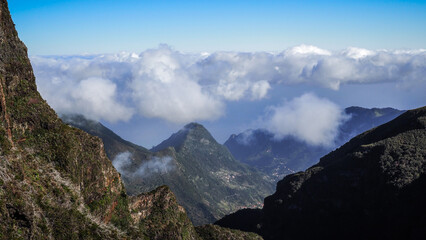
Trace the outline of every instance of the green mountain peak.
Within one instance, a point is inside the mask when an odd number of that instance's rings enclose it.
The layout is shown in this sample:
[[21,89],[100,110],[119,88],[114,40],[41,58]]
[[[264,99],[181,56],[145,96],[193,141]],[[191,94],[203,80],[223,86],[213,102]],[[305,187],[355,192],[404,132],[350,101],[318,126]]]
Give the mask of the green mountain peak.
[[212,144],[218,144],[216,140],[212,136],[208,130],[202,125],[198,123],[193,122],[186,125],[180,130],[172,135],[166,140],[151,149],[152,151],[157,152],[165,149],[170,147],[174,147],[176,151],[179,151],[183,148],[181,147],[197,144],[207,145],[211,143]]

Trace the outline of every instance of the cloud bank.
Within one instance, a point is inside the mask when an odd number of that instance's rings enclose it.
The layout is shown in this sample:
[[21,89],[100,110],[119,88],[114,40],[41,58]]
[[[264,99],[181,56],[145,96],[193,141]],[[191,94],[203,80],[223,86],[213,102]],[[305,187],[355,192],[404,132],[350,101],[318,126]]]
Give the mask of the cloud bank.
[[312,145],[332,146],[337,135],[339,125],[349,118],[339,106],[332,102],[324,98],[320,98],[313,94],[308,93],[301,96],[285,102],[282,105],[271,107],[270,112],[264,123],[264,128],[273,133],[276,139],[281,139],[287,136],[292,136],[300,140]]
[[138,166],[132,168],[132,154],[126,151],[118,154],[113,160],[112,163],[118,172],[125,176],[132,177],[149,177],[158,174],[165,174],[170,172],[174,170],[175,168],[172,157],[167,156],[163,157],[153,157],[147,161],[144,162]]
[[111,122],[129,120],[135,113],[144,117],[161,119],[174,123],[185,123],[193,121],[214,120],[224,116],[227,102],[238,101],[256,101],[266,98],[272,89],[279,85],[293,86],[299,84],[306,84],[338,91],[341,85],[348,84],[392,83],[401,88],[415,88],[424,84],[426,73],[426,49],[400,51],[379,50],[375,51],[357,48],[349,48],[339,51],[328,51],[314,46],[302,45],[288,49],[278,53],[258,52],[253,53],[247,52],[185,53],[174,50],[166,45],[162,45],[158,48],[147,50],[139,54],[125,53],[102,55],[60,57],[56,56],[36,56],[31,58],[41,94],[58,113],[80,113],[97,120],[103,119]]

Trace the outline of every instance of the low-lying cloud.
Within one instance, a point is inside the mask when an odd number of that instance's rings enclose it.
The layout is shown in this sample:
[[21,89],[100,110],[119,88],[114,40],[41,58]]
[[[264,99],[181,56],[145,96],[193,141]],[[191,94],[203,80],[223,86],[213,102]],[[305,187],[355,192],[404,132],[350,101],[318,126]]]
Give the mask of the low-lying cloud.
[[155,157],[155,156],[144,162],[138,166],[132,166],[133,161],[132,160],[132,154],[129,152],[124,152],[117,155],[112,162],[113,166],[123,175],[129,177],[149,177],[158,174],[165,174],[175,170],[175,165],[173,161],[172,157],[168,156],[162,157]]
[[349,118],[339,106],[332,102],[324,98],[320,98],[313,94],[308,93],[289,101],[285,101],[282,105],[271,107],[270,112],[264,122],[264,128],[273,133],[276,139],[281,139],[288,136],[294,137],[309,144],[313,145],[332,146],[337,135],[340,124]]
[[174,170],[175,169],[175,165],[174,165],[171,157],[167,156],[165,157],[154,157],[140,165],[139,168],[133,173],[137,176],[149,176],[155,174],[163,174],[168,173]]
[[250,130],[246,130],[238,135],[237,137],[236,135],[236,140],[239,144],[244,145],[249,145],[255,140],[254,135],[255,134],[254,130],[248,129]]
[[278,85],[291,85],[304,84],[337,90],[344,84],[365,84],[394,82],[396,87],[415,88],[426,81],[426,49],[404,51],[372,50],[356,48],[348,48],[341,51],[329,51],[313,46],[302,45],[288,49],[278,53],[258,52],[223,52],[190,54],[176,51],[166,45],[162,45],[158,48],[147,50],[139,54],[131,53],[86,56],[46,57],[37,56],[31,58],[37,79],[38,87],[42,95],[58,113],[79,113],[98,120],[103,119],[111,122],[129,120],[135,113],[144,117],[164,119],[169,122],[178,123],[205,120],[213,120],[224,116],[226,103],[232,101],[255,101],[267,98],[270,91]]
[[113,159],[112,163],[116,170],[123,175],[128,175],[129,170],[127,169],[132,163],[131,156],[133,155],[129,152],[122,152],[124,153],[120,153]]

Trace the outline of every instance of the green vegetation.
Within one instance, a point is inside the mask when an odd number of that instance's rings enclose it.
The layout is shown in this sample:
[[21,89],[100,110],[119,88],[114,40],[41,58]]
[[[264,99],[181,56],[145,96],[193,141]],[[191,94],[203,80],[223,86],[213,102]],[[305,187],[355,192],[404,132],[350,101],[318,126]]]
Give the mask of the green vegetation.
[[[226,148],[218,143],[203,126],[195,123],[190,124],[153,149],[152,152],[124,140],[98,122],[88,120],[81,116],[68,116],[62,116],[64,121],[87,132],[100,137],[104,143],[107,154],[112,160],[118,154],[126,151],[131,153],[132,164],[127,172],[123,172],[124,179],[127,191],[130,195],[136,195],[140,193],[150,191],[161,185],[168,185],[176,195],[179,203],[183,205],[192,221],[197,225],[211,223],[225,215],[245,207],[261,207],[264,197],[273,192],[273,184],[256,171],[236,161]],[[136,174],[132,175],[130,172],[154,157],[163,157],[168,156],[173,157],[173,169],[166,173],[143,176]]]
[[205,226],[200,226],[196,227],[196,230],[200,237],[204,239],[219,240],[262,240],[263,238],[258,235],[254,233],[243,232],[238,230],[223,228],[219,226],[215,225],[203,225]]

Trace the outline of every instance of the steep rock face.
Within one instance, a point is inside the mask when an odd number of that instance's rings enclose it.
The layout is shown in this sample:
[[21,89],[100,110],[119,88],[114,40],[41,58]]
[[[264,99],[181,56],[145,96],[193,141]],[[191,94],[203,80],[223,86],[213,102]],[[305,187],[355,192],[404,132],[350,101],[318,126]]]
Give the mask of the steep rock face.
[[[266,198],[262,214],[252,214],[251,225],[251,230],[259,233],[266,239],[302,239],[325,238],[366,239],[424,239],[426,235],[426,191],[426,173],[426,107],[408,111],[392,121],[362,134],[354,138],[340,148],[322,158],[318,164],[313,166],[304,172],[289,175],[277,184],[277,190],[273,195]],[[236,221],[245,214],[236,213],[218,222],[221,226],[236,227],[231,221]]]
[[[22,237],[50,236],[54,238],[60,235],[72,237],[74,233],[68,229],[74,229],[78,232],[91,227],[104,230],[94,230],[92,234],[98,236],[116,236],[121,228],[127,226],[126,213],[117,212],[115,206],[124,199],[124,189],[119,176],[103,152],[103,145],[100,140],[85,133],[62,124],[54,112],[40,96],[36,89],[35,80],[25,46],[19,39],[10,16],[6,1],[2,0],[0,4],[0,41],[1,45],[0,56],[0,143],[1,147],[0,164],[0,188],[1,230],[2,234],[10,234]],[[70,221],[69,228],[57,226],[62,221]],[[107,228],[97,226],[110,223]],[[53,220],[59,218],[58,222]]]
[[[131,209],[128,204],[129,199],[125,192],[120,176],[106,156],[100,139],[64,124],[57,117],[55,113],[39,95],[25,45],[19,39],[13,23],[5,0],[0,0],[0,161],[0,239],[147,239],[148,228],[140,228],[134,224],[130,212],[138,214],[138,209]],[[184,239],[195,239],[197,235],[194,230]],[[150,231],[156,227],[152,225]]]
[[174,239],[178,240],[187,239],[200,239],[197,234],[190,220],[188,219],[184,208],[177,204],[175,196],[167,186],[162,186],[148,193],[144,193],[131,198],[130,202],[130,206],[133,210],[131,216],[135,223],[139,228],[144,230],[150,239]]
[[247,131],[237,135],[233,134],[224,144],[234,156],[238,160],[249,165],[257,168],[266,173],[270,177],[276,181],[280,180],[286,175],[304,170],[310,166],[318,162],[319,158],[350,140],[353,137],[363,132],[387,122],[402,114],[404,111],[388,108],[375,108],[369,109],[358,107],[350,107],[345,109],[345,113],[351,117],[339,127],[339,131],[334,146],[313,146],[290,136],[280,140],[275,140],[273,134],[265,130],[260,129]]

